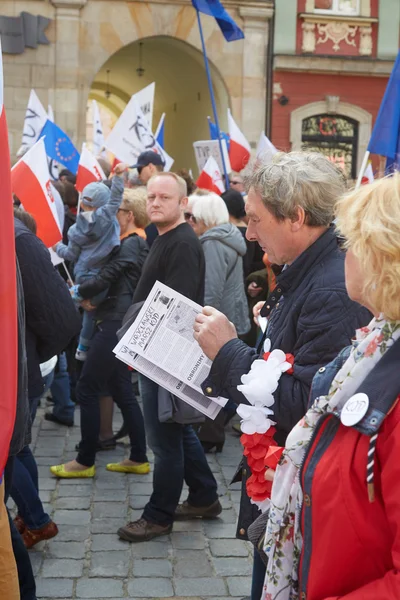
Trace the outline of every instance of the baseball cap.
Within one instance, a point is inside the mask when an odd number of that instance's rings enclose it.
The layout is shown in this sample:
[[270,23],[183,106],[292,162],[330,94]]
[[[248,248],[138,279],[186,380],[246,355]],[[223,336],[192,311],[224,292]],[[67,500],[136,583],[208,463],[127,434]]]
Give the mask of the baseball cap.
[[159,154],[155,152],[151,151],[143,151],[139,156],[136,164],[132,165],[131,168],[142,168],[150,164],[164,166],[164,162]]

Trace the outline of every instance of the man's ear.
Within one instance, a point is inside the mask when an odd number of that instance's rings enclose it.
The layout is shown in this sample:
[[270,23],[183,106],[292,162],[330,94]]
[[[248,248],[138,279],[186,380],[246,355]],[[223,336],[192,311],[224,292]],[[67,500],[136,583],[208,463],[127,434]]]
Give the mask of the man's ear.
[[187,206],[188,204],[188,197],[185,197],[180,200],[180,204],[183,211]]
[[294,216],[291,220],[291,230],[292,232],[296,232],[300,230],[303,226],[305,223],[306,217],[304,209],[300,206],[296,206],[296,211]]

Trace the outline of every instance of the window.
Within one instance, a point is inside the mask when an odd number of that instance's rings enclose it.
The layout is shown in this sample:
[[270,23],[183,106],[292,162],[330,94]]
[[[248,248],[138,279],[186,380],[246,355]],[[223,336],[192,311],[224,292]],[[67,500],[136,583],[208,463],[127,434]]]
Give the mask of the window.
[[338,115],[321,114],[307,118],[302,121],[302,149],[308,151],[314,151],[323,153],[327,158],[342,168],[348,178],[356,179],[357,175],[358,122],[352,119]]
[[328,14],[351,15],[358,15],[360,10],[359,4],[359,0],[315,0],[315,12],[324,13]]

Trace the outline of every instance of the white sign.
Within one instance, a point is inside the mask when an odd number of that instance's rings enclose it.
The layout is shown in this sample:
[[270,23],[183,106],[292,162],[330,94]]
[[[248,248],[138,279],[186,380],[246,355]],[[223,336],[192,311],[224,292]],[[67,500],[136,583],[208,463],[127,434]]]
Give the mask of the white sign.
[[[219,142],[218,140],[206,140],[194,142],[193,144],[197,165],[198,165],[199,173],[203,170],[205,165],[210,157],[211,156],[215,159],[222,174],[224,174],[223,166],[220,149]],[[223,149],[226,169],[228,174],[232,171],[231,167],[226,142],[225,140],[221,140]]]

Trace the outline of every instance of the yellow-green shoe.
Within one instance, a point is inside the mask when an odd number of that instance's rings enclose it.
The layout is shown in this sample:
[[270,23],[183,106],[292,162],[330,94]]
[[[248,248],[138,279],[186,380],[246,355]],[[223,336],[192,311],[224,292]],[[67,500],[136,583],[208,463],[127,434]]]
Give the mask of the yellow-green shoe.
[[94,464],[93,466],[81,471],[65,471],[65,464],[49,467],[52,474],[59,478],[94,478],[96,471]]
[[150,464],[147,462],[135,465],[123,465],[119,463],[111,463],[107,464],[106,469],[109,471],[121,473],[138,474],[146,474],[150,472]]

